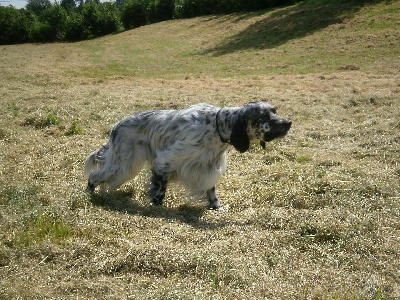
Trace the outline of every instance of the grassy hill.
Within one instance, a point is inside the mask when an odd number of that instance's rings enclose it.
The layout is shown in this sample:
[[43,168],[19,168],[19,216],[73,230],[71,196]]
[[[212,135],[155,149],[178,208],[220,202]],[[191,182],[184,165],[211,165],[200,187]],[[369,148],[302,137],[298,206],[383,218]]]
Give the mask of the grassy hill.
[[[399,272],[400,266],[400,173],[399,160],[400,138],[400,5],[398,1],[376,1],[368,5],[319,3],[315,1],[272,10],[163,22],[95,40],[75,43],[0,46],[0,299],[300,299],[394,299],[400,296]],[[164,207],[150,207],[144,191],[149,173],[144,170],[138,178],[111,194],[90,196],[84,192],[83,163],[87,155],[105,142],[113,124],[126,115],[144,109],[182,108],[203,101],[220,106],[231,106],[264,99],[277,106],[279,115],[292,119],[294,125],[286,138],[267,145],[266,151],[256,144],[245,155],[230,150],[227,173],[218,185],[221,200],[228,214],[205,210],[202,203],[192,202],[180,186],[170,186]]]

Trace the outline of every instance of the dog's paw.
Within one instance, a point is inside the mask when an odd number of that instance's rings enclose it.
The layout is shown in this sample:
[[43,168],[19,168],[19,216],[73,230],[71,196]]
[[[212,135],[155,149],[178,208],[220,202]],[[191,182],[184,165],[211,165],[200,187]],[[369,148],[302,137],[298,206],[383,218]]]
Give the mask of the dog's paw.
[[228,211],[228,210],[221,206],[217,208],[209,208],[209,210],[217,211],[221,213],[227,213]]

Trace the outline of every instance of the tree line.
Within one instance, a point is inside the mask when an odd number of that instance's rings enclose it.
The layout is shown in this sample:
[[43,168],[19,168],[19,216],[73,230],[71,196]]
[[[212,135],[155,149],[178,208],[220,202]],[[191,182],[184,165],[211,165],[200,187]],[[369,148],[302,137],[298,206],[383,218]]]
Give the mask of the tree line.
[[48,0],[28,0],[26,7],[21,9],[17,9],[11,6],[6,7],[0,6],[0,44],[12,44],[34,42],[75,41],[93,38],[130,29],[157,22],[178,18],[188,18],[205,15],[257,10],[264,9],[280,5],[292,4],[301,0],[117,0],[113,2],[101,2],[97,0],[63,0],[53,3]]

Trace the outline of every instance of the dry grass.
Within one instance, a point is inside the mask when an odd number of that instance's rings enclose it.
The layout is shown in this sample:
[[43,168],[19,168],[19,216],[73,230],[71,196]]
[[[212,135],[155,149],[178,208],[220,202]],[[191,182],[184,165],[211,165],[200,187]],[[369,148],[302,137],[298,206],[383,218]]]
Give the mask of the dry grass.
[[[0,51],[1,84],[0,129],[0,299],[262,299],[395,299],[400,297],[400,225],[399,152],[400,146],[399,3],[394,1],[364,7],[348,6],[331,13],[326,7],[301,5],[261,13],[201,18],[166,22],[87,42],[68,44],[1,46]],[[200,102],[229,106],[266,98],[277,106],[280,114],[292,119],[294,125],[288,138],[269,144],[266,152],[256,145],[246,155],[230,151],[228,172],[219,185],[221,199],[229,213],[223,214],[205,210],[201,204],[190,202],[181,187],[170,188],[165,208],[150,207],[142,191],[148,175],[145,171],[135,180],[114,193],[91,197],[83,192],[86,183],[82,173],[85,156],[106,141],[112,125],[123,116],[141,109],[181,107]],[[267,28],[272,24],[282,31],[284,22],[312,16],[313,9],[325,13],[328,21],[298,35],[293,28],[272,41]],[[246,32],[268,45],[259,47],[244,38]]]

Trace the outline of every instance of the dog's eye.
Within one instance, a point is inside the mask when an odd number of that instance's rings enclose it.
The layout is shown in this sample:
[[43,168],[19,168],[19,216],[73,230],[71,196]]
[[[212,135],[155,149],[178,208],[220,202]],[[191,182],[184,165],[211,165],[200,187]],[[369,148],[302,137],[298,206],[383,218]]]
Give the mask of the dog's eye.
[[276,112],[278,111],[274,108],[271,108],[271,112],[274,114],[278,113]]
[[271,119],[270,117],[270,113],[265,113],[261,115],[259,119],[260,122],[263,123],[270,120]]

